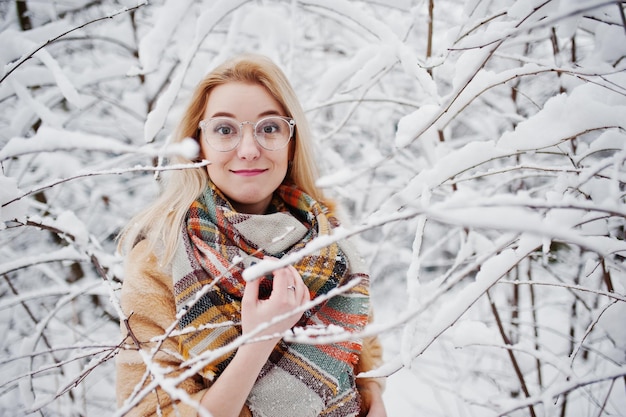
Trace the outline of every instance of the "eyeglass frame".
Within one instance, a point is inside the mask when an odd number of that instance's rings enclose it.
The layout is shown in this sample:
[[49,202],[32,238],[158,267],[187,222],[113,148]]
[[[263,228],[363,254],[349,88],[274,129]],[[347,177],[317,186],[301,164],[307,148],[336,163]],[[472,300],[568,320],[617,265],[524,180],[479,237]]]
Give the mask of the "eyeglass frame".
[[[204,138],[203,139],[209,147],[218,152],[229,152],[237,148],[240,144],[243,137],[243,126],[247,124],[253,126],[253,135],[255,142],[265,150],[272,151],[284,149],[289,143],[293,137],[296,124],[295,119],[284,116],[275,115],[262,118],[255,122],[247,121],[240,122],[239,120],[229,117],[215,117],[201,120],[199,123],[198,128],[203,134]],[[204,126],[210,121],[216,119],[225,119],[234,121],[238,124],[240,133],[238,139],[232,148],[225,150],[216,149],[206,138],[204,134]],[[288,123],[289,129],[289,135],[287,140],[284,145],[279,148],[270,149],[264,146],[257,137],[256,128],[259,123],[272,118],[278,118]]]

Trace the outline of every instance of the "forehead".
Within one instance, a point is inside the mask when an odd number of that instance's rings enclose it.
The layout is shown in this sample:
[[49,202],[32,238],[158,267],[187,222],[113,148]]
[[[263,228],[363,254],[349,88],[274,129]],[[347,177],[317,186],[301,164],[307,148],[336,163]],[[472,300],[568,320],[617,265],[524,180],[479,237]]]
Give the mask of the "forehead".
[[269,92],[263,85],[253,83],[233,82],[229,82],[224,84],[214,87],[209,94],[205,111],[205,117],[227,116],[237,118],[241,120],[246,120],[272,114],[284,115],[284,110],[280,104]]

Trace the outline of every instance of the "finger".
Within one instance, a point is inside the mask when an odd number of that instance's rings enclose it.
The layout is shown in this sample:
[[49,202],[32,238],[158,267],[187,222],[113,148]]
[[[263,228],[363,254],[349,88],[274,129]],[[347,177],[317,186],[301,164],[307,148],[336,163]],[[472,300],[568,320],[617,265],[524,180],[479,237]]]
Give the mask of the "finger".
[[291,292],[293,292],[297,301],[301,305],[306,302],[310,300],[310,292],[306,284],[299,273],[297,269],[290,264],[287,268],[294,279],[293,284],[295,290]]
[[242,299],[242,302],[247,301],[257,301],[259,294],[260,279],[255,279],[247,282],[245,287],[244,292]]
[[[284,284],[285,279],[284,275],[281,271],[287,267],[283,267],[272,271],[272,277],[273,275],[271,292],[269,298],[272,298],[272,296],[284,296],[285,292],[285,287],[289,287],[289,285],[293,285],[290,283]],[[272,256],[266,255],[262,259],[276,260],[280,259]]]
[[310,301],[311,299],[311,294],[309,288],[305,285],[304,284],[304,289],[302,293],[301,300],[300,298],[301,304],[303,304]]
[[287,296],[293,291],[290,287],[294,286],[294,280],[291,272],[286,268],[281,268],[273,271],[274,278],[273,282],[272,295],[276,294],[278,296],[282,297]]
[[294,281],[293,281],[295,286],[301,288],[307,288],[306,284],[298,271],[294,266],[290,265],[286,267],[288,269],[288,273],[293,277]]

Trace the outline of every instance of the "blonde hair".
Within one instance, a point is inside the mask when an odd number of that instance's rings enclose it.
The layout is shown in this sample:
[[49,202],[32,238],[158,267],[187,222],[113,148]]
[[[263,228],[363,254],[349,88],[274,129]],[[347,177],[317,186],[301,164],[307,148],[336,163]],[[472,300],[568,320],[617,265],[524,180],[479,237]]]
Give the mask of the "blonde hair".
[[[282,70],[271,60],[261,55],[247,54],[230,59],[210,72],[196,87],[184,114],[173,136],[172,142],[176,143],[190,137],[199,139],[198,126],[203,117],[210,93],[214,87],[231,82],[244,82],[262,85],[281,105],[289,117],[293,118],[296,123],[292,164],[284,181],[292,182],[305,192],[321,203],[332,207],[332,203],[326,200],[322,192],[315,184],[318,177],[317,167],[314,161],[311,134],[304,112],[294,90]],[[205,167],[173,171],[168,175],[161,193],[154,203],[133,217],[121,233],[118,248],[123,254],[141,240],[147,239],[153,252],[158,243],[160,257],[163,264],[169,263],[177,246],[181,227],[190,204],[199,197],[208,184],[208,175]],[[171,163],[180,164],[194,162],[181,156],[173,157]]]

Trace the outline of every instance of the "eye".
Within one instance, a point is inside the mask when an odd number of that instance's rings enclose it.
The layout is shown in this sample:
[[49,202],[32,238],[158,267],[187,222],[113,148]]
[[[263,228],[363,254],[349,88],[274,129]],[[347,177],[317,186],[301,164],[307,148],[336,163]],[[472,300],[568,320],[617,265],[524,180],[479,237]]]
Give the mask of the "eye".
[[215,120],[211,130],[215,135],[220,136],[236,136],[238,133],[238,128],[236,124],[227,120]]
[[257,131],[259,134],[268,135],[277,134],[281,133],[282,128],[281,124],[282,120],[280,119],[269,119],[264,121],[257,127]]
[[264,133],[273,133],[280,129],[275,125],[267,125],[263,127],[263,128]]
[[232,127],[228,126],[220,126],[216,128],[216,132],[221,135],[228,135],[232,133]]

